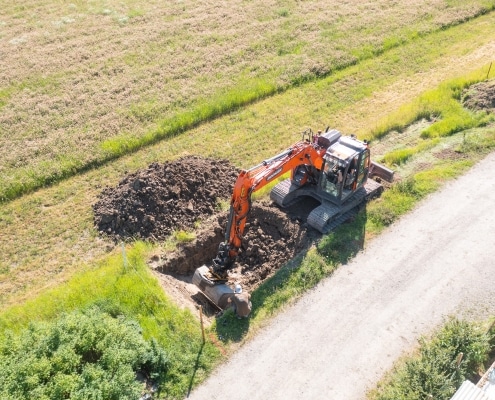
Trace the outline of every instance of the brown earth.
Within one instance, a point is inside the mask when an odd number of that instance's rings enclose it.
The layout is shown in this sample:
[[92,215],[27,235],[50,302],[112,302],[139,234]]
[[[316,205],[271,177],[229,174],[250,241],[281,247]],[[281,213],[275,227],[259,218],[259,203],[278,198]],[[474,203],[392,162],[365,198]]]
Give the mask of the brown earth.
[[[194,156],[163,164],[154,163],[144,170],[128,175],[114,188],[109,187],[103,190],[97,203],[93,205],[95,225],[100,233],[118,241],[137,238],[155,241],[164,241],[177,230],[195,230],[195,240],[180,242],[175,252],[163,252],[152,257],[150,264],[168,295],[175,299],[178,304],[193,310],[201,303],[209,316],[218,311],[202,296],[191,282],[194,270],[204,264],[209,264],[216,255],[218,246],[225,238],[225,228],[227,221],[227,212],[218,210],[218,201],[229,199],[238,171],[226,161],[211,160]],[[229,284],[240,283],[246,290],[251,291],[283,265],[310,244],[319,234],[305,224],[307,214],[312,207],[311,201],[306,207],[293,208],[283,212],[274,205],[264,202],[253,204],[246,227],[243,246],[233,266],[229,271]],[[195,229],[199,222],[200,228]]]
[[216,212],[217,199],[228,198],[238,173],[235,167],[225,160],[213,160],[192,156],[182,158],[176,161],[163,164],[153,163],[147,168],[124,177],[116,187],[108,187],[100,194],[98,202],[93,205],[95,224],[100,233],[105,234],[118,241],[134,238],[157,240],[164,240],[175,230],[190,230],[199,222],[211,216]]
[[487,112],[495,112],[495,80],[491,80],[478,83],[471,86],[467,89],[463,91],[462,98],[462,102],[465,107],[474,110],[479,111],[484,110]]

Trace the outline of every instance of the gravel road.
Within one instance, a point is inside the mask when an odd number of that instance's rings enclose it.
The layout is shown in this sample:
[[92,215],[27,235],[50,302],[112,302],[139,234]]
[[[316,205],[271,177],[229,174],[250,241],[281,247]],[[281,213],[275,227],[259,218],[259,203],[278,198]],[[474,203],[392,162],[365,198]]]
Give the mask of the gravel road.
[[429,197],[412,212],[385,231],[350,262],[277,317],[254,338],[243,346],[204,383],[190,394],[189,399],[224,399],[248,400],[305,399],[362,400],[382,376],[404,352],[414,349],[420,336],[429,333],[449,315],[457,315],[464,318],[482,318],[495,313],[495,153],[485,158],[465,175],[449,183],[439,192]]

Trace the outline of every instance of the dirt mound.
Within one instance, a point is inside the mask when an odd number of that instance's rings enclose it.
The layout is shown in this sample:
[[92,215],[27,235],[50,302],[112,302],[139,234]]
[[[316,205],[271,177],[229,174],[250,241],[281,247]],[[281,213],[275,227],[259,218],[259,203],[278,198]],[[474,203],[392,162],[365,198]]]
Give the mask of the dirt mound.
[[206,159],[192,156],[182,158],[176,161],[163,164],[153,163],[147,169],[128,175],[115,187],[109,187],[103,190],[97,203],[93,205],[95,227],[99,232],[118,240],[134,237],[146,239],[163,240],[175,230],[193,228],[198,221],[206,219],[216,212],[215,208],[219,199],[228,199],[239,171],[227,161]]
[[489,112],[495,112],[495,80],[488,81],[482,82],[472,85],[462,93],[462,102],[465,107],[470,109],[479,111],[481,110],[485,110]]

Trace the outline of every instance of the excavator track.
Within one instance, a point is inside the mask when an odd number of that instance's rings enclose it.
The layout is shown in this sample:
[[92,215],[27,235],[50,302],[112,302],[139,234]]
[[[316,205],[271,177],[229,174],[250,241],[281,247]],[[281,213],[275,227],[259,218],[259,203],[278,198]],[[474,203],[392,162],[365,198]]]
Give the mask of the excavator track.
[[326,202],[315,208],[309,215],[307,221],[308,224],[320,232],[324,234],[328,233],[353,216],[357,214],[360,205],[373,198],[378,196],[383,190],[383,186],[379,183],[372,180],[368,180],[366,185],[355,192],[343,205],[339,206]]
[[286,179],[279,183],[271,190],[270,195],[271,200],[280,206],[283,207],[287,206],[288,201],[285,200],[290,196],[290,192],[294,190],[294,187],[291,191],[292,184],[290,179]]
[[366,201],[368,201],[374,198],[379,197],[384,190],[384,188],[382,184],[372,179],[368,179],[365,185],[366,195]]
[[332,229],[330,221],[335,222],[341,218],[337,218],[341,212],[341,208],[335,205],[329,204],[322,204],[316,208],[308,215],[307,222],[310,226],[316,229],[322,233],[326,233]]
[[292,183],[290,179],[286,179],[275,186],[272,190],[270,194],[270,199],[281,207],[285,207],[289,206],[299,200],[298,198],[301,196],[310,196],[318,200],[319,200],[315,193],[315,188],[311,186],[307,187],[300,187]]

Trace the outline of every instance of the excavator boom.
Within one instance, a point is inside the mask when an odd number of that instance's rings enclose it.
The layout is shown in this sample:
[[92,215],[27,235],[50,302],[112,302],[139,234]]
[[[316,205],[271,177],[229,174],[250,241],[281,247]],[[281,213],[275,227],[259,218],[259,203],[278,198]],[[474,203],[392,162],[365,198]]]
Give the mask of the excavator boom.
[[[302,140],[281,153],[264,161],[248,170],[241,171],[236,181],[231,198],[230,210],[225,235],[225,242],[220,244],[217,256],[214,260],[212,271],[218,279],[224,279],[224,270],[231,265],[238,253],[242,243],[242,239],[248,214],[251,208],[251,195],[284,174],[305,165],[307,173],[306,179],[318,179],[309,175],[311,171],[321,170],[323,163],[323,156],[327,148],[319,145],[318,136],[306,131]],[[309,137],[304,140],[305,135]]]

